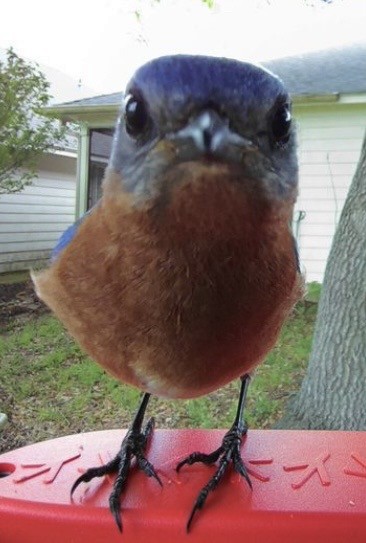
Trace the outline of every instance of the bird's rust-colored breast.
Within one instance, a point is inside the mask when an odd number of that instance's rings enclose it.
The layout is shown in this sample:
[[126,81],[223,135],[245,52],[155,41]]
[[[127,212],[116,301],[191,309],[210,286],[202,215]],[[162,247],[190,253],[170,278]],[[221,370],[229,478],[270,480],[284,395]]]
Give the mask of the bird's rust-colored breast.
[[169,397],[193,397],[210,392],[248,371],[261,361],[275,341],[284,319],[301,291],[291,236],[288,229],[290,206],[267,205],[249,181],[245,190],[220,167],[208,169],[204,167],[191,170],[187,164],[181,172],[189,181],[171,187],[163,200],[147,205],[134,206],[132,197],[123,191],[120,176],[109,171],[106,179],[102,203],[84,221],[74,239],[50,268],[34,278],[39,294],[64,323],[70,332],[90,355],[116,377],[150,392]]

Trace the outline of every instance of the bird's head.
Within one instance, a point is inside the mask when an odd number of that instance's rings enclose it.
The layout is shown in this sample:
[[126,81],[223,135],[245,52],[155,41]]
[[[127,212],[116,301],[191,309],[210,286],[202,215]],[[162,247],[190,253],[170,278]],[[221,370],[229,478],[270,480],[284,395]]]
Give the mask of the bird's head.
[[[208,172],[215,171],[235,172],[235,178],[245,184],[252,183],[264,198],[275,200],[294,200],[297,186],[297,164],[294,127],[291,118],[290,98],[283,84],[277,77],[261,67],[229,59],[200,56],[177,55],[162,57],[151,61],[137,70],[127,87],[121,113],[116,129],[110,167],[121,175],[124,189],[136,196],[136,202],[159,200],[175,189],[172,185],[181,183],[185,172],[197,167]],[[181,172],[175,176],[174,171]]]

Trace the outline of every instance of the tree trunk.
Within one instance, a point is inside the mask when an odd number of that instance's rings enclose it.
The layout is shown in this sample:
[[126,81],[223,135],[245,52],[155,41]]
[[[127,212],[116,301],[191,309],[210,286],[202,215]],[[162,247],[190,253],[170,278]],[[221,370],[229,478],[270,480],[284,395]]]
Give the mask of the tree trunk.
[[366,430],[366,135],[362,148],[360,160],[349,191],[333,241],[326,268],[315,328],[313,343],[308,369],[299,392],[289,406],[284,418],[276,426],[283,428]]

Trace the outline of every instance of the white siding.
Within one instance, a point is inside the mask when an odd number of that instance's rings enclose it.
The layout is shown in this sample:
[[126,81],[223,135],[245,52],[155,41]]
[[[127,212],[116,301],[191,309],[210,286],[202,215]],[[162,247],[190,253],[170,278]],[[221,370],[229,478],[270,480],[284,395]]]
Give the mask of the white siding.
[[62,232],[74,221],[75,213],[76,178],[76,158],[66,157],[55,155],[45,155],[39,162],[39,177],[32,184],[19,193],[0,196],[0,272],[13,271],[27,269],[44,263]]
[[294,109],[294,114],[297,120],[298,130],[300,174],[300,192],[296,209],[305,211],[305,218],[300,222],[298,239],[301,263],[305,271],[307,281],[322,281],[326,263],[333,237],[359,157],[366,126],[366,104],[343,105],[339,104],[324,105],[318,106],[309,104],[305,106],[297,105]]

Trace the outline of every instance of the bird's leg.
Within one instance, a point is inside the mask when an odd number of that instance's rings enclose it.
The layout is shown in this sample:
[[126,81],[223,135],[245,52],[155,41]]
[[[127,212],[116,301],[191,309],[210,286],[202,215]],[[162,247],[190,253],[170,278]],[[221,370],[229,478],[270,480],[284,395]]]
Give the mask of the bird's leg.
[[152,432],[154,425],[154,421],[151,417],[143,430],[142,425],[147,405],[150,398],[150,393],[145,393],[142,398],[139,408],[127,433],[122,442],[121,447],[115,458],[103,466],[90,468],[77,479],[74,483],[71,490],[71,497],[81,482],[88,482],[94,478],[103,476],[107,474],[116,472],[117,474],[109,500],[109,506],[112,514],[120,531],[122,531],[122,524],[120,510],[120,505],[121,495],[127,481],[132,459],[135,458],[137,467],[141,470],[149,477],[153,477],[162,487],[162,483],[153,466],[144,455],[148,439]]
[[243,415],[246,397],[250,379],[250,375],[246,374],[241,379],[241,386],[238,405],[235,419],[233,424],[229,431],[224,436],[221,446],[210,454],[195,452],[190,455],[178,464],[176,468],[178,472],[185,464],[191,465],[197,462],[201,462],[208,465],[213,463],[219,460],[217,470],[205,486],[203,487],[198,495],[193,507],[186,526],[188,532],[192,523],[195,513],[203,507],[208,495],[218,486],[231,461],[235,471],[245,478],[250,488],[253,488],[246,468],[241,457],[240,448],[243,436],[247,433],[247,428],[243,419]]

